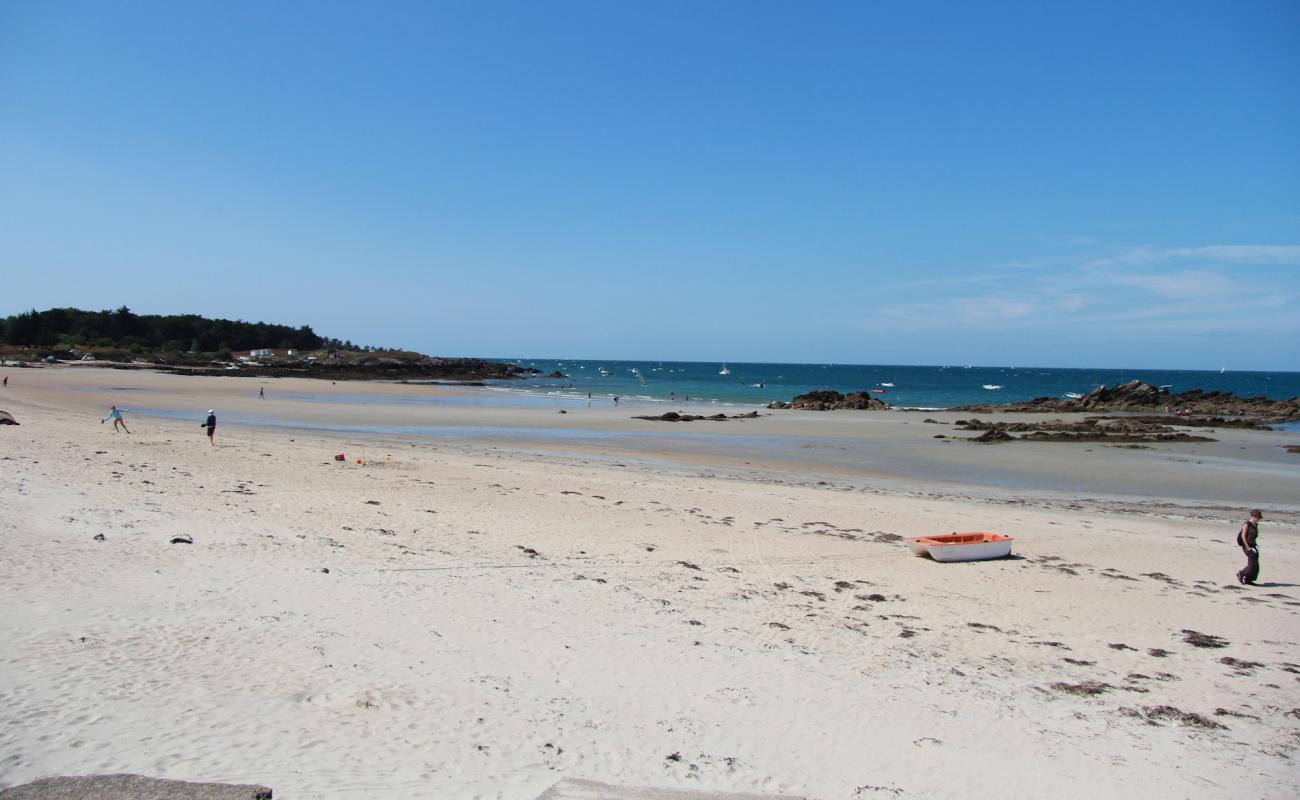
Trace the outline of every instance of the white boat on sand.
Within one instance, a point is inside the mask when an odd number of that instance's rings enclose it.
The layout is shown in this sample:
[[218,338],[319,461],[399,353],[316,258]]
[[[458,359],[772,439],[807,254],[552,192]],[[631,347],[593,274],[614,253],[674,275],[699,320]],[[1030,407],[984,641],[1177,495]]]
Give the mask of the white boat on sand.
[[1013,538],[1001,534],[975,532],[944,535],[913,537],[904,537],[914,555],[927,556],[938,562],[954,562],[986,560],[1008,557],[1011,551]]

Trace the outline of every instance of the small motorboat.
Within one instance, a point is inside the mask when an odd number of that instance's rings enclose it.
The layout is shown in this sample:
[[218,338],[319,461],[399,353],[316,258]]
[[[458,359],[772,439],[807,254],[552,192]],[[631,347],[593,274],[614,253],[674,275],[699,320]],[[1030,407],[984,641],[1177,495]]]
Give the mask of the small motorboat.
[[1077,400],[1083,398],[1082,394],[1074,392],[1067,392],[1063,395],[1067,399]]
[[982,386],[986,390],[998,390],[1003,388],[1003,385],[990,384],[986,384]]
[[918,556],[928,556],[938,562],[956,562],[986,560],[1008,557],[1011,551],[1013,538],[1005,535],[981,532],[975,532],[905,538],[911,551]]
[[874,394],[884,394],[886,390],[878,388],[873,388],[868,391]]
[[879,385],[882,387],[892,388],[896,385],[891,382],[881,382]]

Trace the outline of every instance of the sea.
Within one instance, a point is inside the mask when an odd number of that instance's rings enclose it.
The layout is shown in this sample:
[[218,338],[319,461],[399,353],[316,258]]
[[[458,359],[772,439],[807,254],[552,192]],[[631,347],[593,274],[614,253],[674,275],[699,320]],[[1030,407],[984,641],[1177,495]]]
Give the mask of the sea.
[[549,398],[561,406],[591,398],[638,405],[691,402],[754,408],[815,390],[871,391],[891,405],[900,408],[939,409],[978,403],[1002,403],[1085,393],[1101,385],[1114,386],[1134,379],[1168,388],[1172,394],[1196,388],[1230,392],[1238,396],[1284,399],[1300,395],[1300,372],[1197,371],[1189,370],[1076,368],[957,365],[943,366],[586,360],[531,358],[493,359],[541,371],[541,376],[518,380],[489,382],[489,389],[515,396],[518,403]]

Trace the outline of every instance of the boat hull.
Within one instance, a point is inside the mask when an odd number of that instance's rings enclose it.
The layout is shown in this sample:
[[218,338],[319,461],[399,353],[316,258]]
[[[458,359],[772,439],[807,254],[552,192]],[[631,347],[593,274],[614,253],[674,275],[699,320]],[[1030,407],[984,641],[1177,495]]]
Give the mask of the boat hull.
[[919,537],[907,537],[908,546],[912,553],[919,556],[928,556],[938,562],[956,562],[990,560],[1004,558],[1010,555],[1013,542],[1013,538],[1001,534],[979,533],[968,533],[941,536]]

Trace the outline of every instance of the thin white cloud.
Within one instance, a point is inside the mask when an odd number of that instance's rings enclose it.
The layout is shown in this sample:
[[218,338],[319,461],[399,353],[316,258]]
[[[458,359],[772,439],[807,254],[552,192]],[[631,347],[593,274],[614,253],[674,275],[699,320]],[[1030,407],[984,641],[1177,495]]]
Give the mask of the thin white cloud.
[[1087,266],[1099,268],[1118,266],[1139,266],[1180,261],[1214,262],[1226,264],[1242,264],[1300,266],[1300,245],[1212,245],[1211,246],[1166,248],[1156,247],[1135,247],[1110,257],[1093,261]]
[[903,330],[910,331],[940,328],[954,324],[958,326],[979,325],[997,326],[1032,318],[1039,309],[1039,300],[1029,297],[984,295],[888,306],[880,310],[877,316],[867,321],[866,327],[871,330]]
[[1238,284],[1231,279],[1217,272],[1202,270],[1187,270],[1174,273],[1140,273],[1120,274],[1109,276],[1109,282],[1115,285],[1143,289],[1165,298],[1174,299],[1186,299],[1210,297],[1225,298],[1237,294],[1240,290]]
[[1061,309],[1070,313],[1076,313],[1082,310],[1091,304],[1096,300],[1087,294],[1072,292],[1059,297],[1058,304]]
[[1233,265],[1300,265],[1300,245],[1217,245],[1199,247],[1131,248],[1109,258],[1039,261],[1036,269],[1012,273],[1003,270],[903,283],[885,288],[885,294],[903,300],[878,309],[864,325],[872,331],[947,332],[957,336],[977,325],[982,332],[1005,331],[1013,335],[1032,335],[1033,331],[1089,330],[1111,336],[1173,334],[1198,339],[1206,336],[1289,332],[1300,328],[1299,298],[1292,272],[1279,273],[1266,291],[1233,270]]

